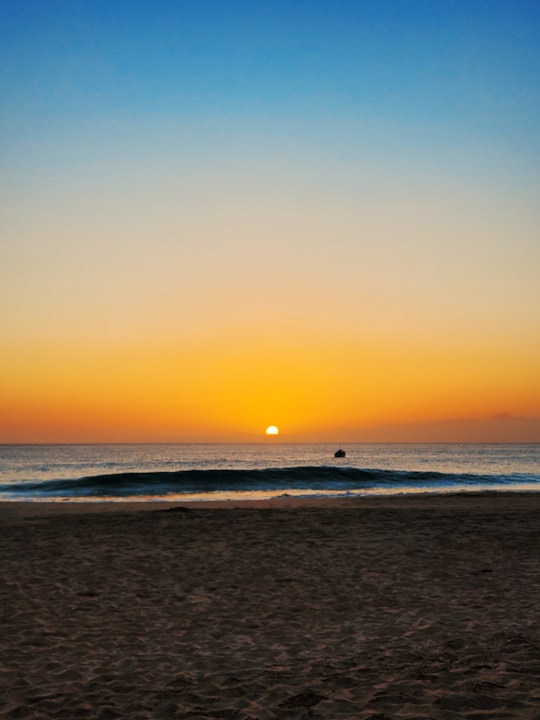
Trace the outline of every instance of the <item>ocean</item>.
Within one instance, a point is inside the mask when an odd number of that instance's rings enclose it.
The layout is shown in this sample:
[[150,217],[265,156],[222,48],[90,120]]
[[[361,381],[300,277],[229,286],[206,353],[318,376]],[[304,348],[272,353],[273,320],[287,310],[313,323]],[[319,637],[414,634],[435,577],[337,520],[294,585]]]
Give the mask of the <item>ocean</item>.
[[267,443],[238,445],[227,444],[0,445],[0,501],[97,501],[139,500],[149,501],[266,499],[281,496],[362,496],[422,493],[489,492],[540,492],[540,444],[345,444],[346,457],[334,458],[338,446],[327,444],[288,444],[273,440]]

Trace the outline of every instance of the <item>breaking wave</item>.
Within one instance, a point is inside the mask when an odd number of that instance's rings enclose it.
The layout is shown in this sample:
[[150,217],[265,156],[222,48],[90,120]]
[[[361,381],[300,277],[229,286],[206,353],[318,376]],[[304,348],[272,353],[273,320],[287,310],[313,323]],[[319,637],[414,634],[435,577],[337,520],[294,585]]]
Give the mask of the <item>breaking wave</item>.
[[120,498],[146,496],[165,498],[170,495],[209,495],[226,492],[269,492],[306,491],[306,494],[355,492],[390,489],[409,491],[442,491],[446,489],[475,488],[484,489],[492,487],[511,486],[522,483],[540,483],[540,477],[523,474],[494,475],[476,474],[457,474],[428,471],[404,471],[325,466],[304,466],[298,467],[255,469],[223,469],[118,473],[84,477],[77,479],[61,479],[36,482],[28,481],[0,486],[0,495],[23,499],[29,497],[39,499],[64,497],[71,498],[97,497],[102,498]]

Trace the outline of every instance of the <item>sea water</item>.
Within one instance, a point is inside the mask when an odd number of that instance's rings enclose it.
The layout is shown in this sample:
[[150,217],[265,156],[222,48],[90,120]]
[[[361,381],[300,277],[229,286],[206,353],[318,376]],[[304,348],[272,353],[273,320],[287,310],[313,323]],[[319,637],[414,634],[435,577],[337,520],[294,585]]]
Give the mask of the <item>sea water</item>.
[[295,496],[322,496],[504,491],[540,491],[540,444],[347,444],[345,458],[334,458],[336,445],[318,444],[290,444],[273,441],[267,443],[238,445],[228,444],[0,445],[0,500],[163,500],[196,499],[200,500],[268,498],[284,495]]

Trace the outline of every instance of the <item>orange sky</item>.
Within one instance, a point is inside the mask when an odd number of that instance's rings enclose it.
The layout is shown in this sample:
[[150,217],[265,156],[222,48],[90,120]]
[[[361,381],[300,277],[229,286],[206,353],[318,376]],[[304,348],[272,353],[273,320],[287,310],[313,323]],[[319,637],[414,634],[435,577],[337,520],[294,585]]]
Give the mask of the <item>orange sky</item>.
[[0,437],[3,442],[48,441],[177,441],[197,439],[236,440],[259,439],[268,423],[280,426],[282,439],[363,439],[363,430],[378,425],[461,418],[484,418],[502,412],[529,417],[540,417],[540,334],[538,328],[540,250],[536,240],[539,225],[526,200],[511,201],[496,193],[472,206],[457,187],[448,202],[423,187],[408,191],[409,200],[390,194],[370,207],[368,190],[361,194],[361,207],[316,184],[311,200],[291,204],[284,186],[279,198],[256,197],[248,182],[231,190],[225,210],[218,201],[162,221],[165,207],[151,196],[141,208],[135,194],[136,218],[127,217],[125,207],[104,216],[96,210],[107,194],[96,177],[92,186],[45,190],[28,217],[12,206],[7,218],[13,244],[7,252],[9,272],[5,272]]
[[[10,379],[3,391],[2,432],[6,441],[106,441],[259,440],[270,422],[279,425],[283,440],[361,439],[372,425],[490,416],[509,406],[516,415],[534,416],[539,399],[529,391],[536,381],[534,359],[518,358],[499,344],[483,348],[454,349],[443,343],[438,347],[423,344],[413,347],[387,339],[376,342],[339,342],[329,334],[324,338],[289,340],[283,345],[262,339],[236,338],[232,344],[205,342],[156,347],[136,344],[114,348],[90,346],[21,347],[17,362],[2,375]],[[391,439],[401,439],[398,428]]]

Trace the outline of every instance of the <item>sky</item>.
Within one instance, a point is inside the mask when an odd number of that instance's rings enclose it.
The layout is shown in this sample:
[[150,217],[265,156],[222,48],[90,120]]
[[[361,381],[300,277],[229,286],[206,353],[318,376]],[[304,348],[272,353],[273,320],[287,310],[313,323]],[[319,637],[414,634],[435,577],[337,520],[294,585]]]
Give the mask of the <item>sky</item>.
[[245,2],[238,0],[0,0],[0,442],[103,442],[264,441],[268,424],[280,427],[279,441],[446,440],[540,441],[540,3],[530,0],[314,0]]

